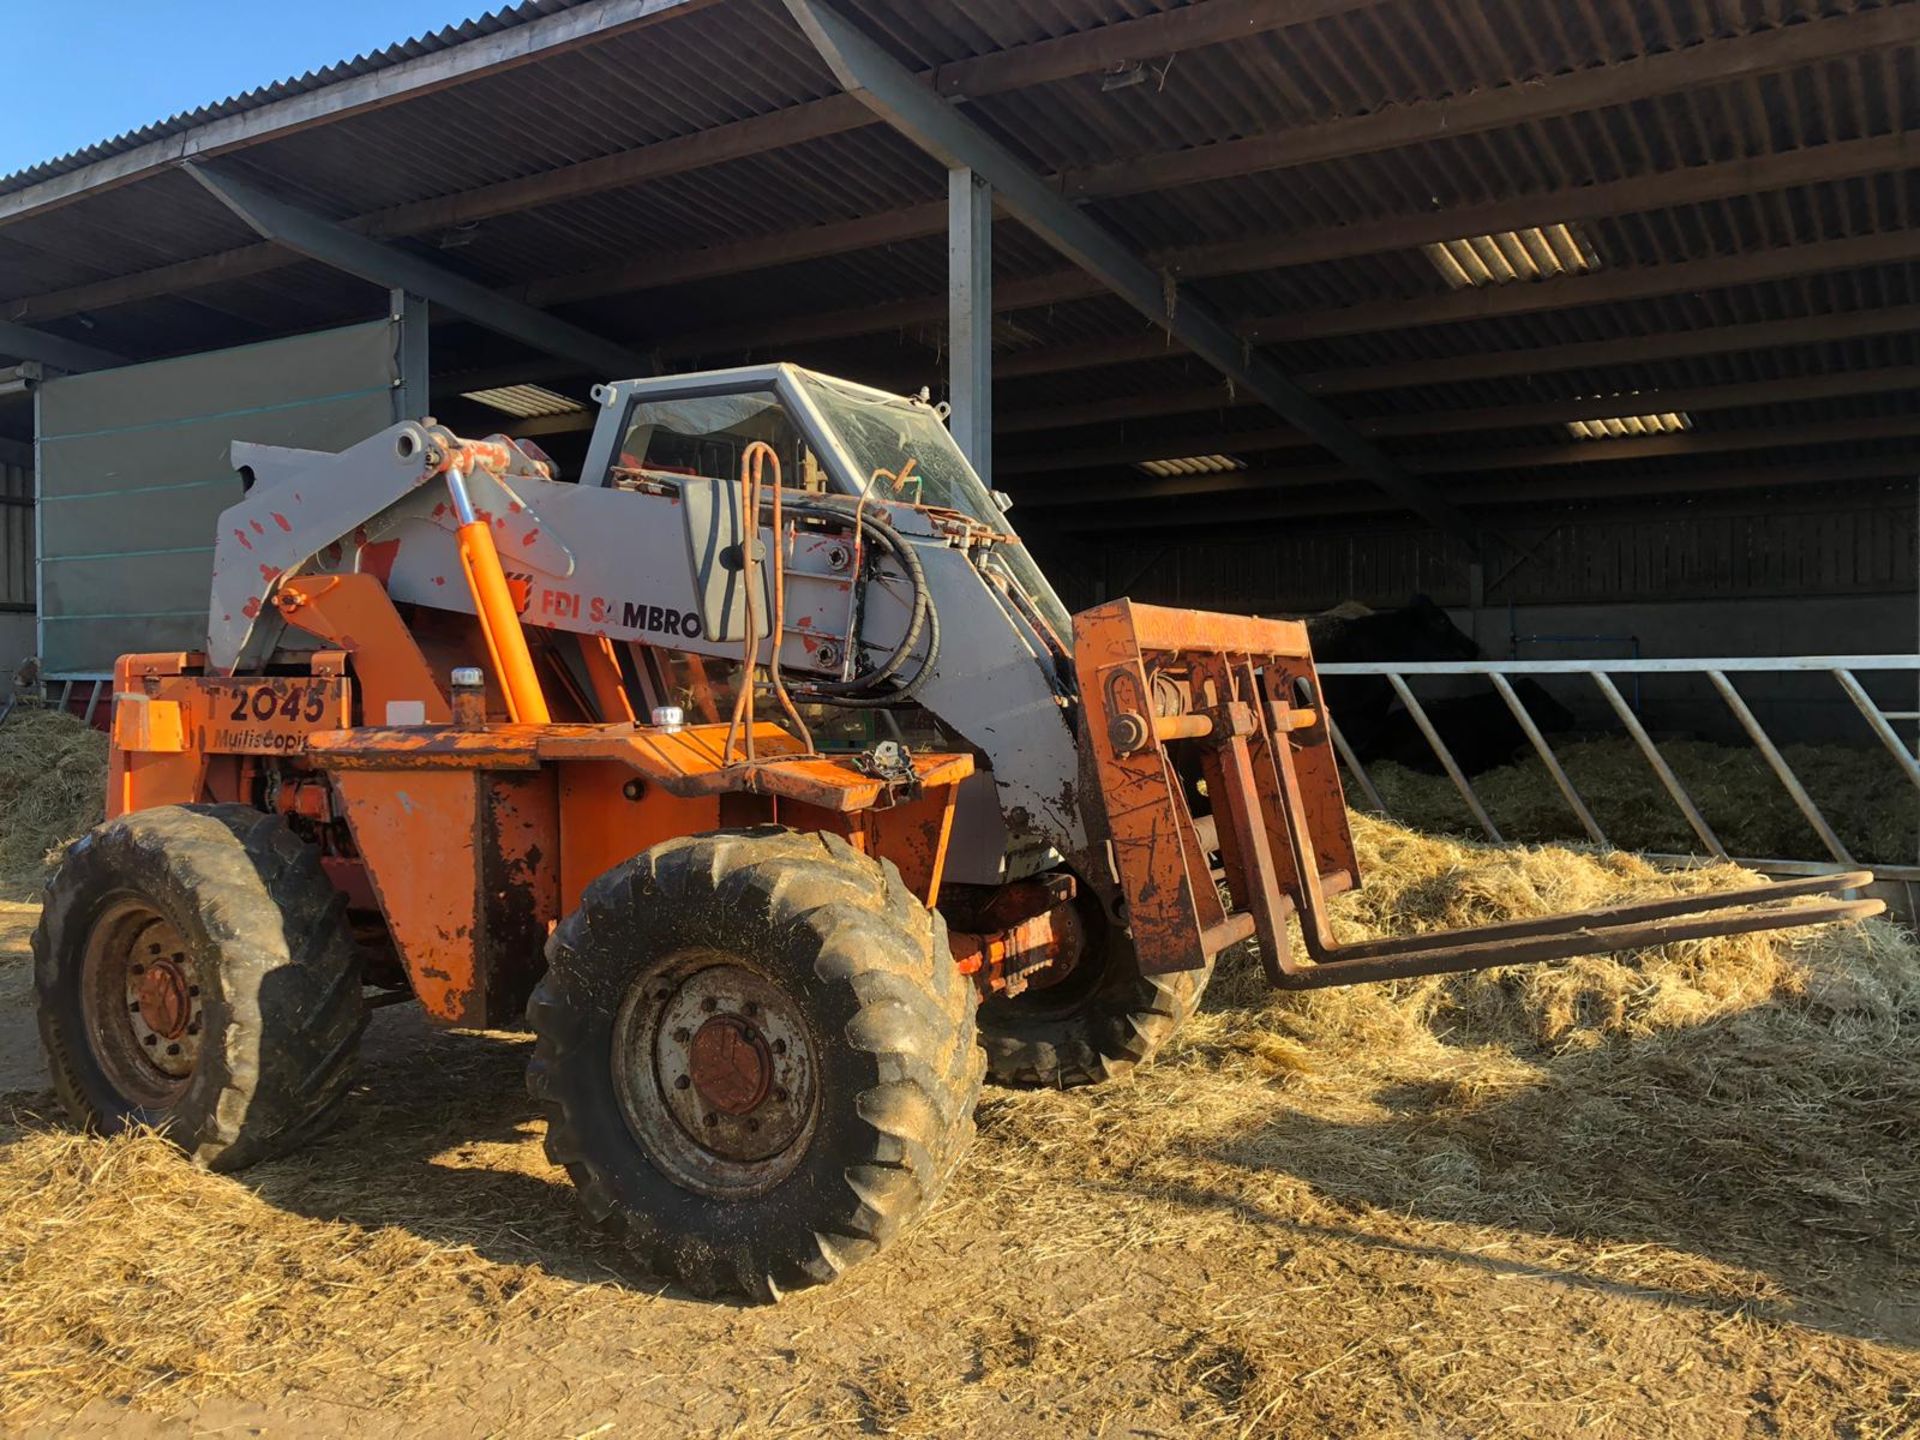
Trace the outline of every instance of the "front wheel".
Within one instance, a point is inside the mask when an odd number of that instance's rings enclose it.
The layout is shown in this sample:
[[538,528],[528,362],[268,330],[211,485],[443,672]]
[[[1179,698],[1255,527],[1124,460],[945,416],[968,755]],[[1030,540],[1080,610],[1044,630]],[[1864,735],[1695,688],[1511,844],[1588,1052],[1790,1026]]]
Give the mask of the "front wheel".
[[622,1237],[651,1269],[699,1293],[738,1292],[762,1299],[829,1280],[901,1234],[941,1190],[968,1142],[984,1065],[975,1041],[973,990],[950,960],[944,924],[906,890],[893,865],[864,857],[838,836],[762,828],[673,839],[600,876],[549,942],[549,966],[528,1007],[537,1042],[528,1087],[548,1114],[547,1154],[568,1170],[590,1215]]
[[236,805],[158,807],[99,825],[75,843],[47,885],[42,915],[33,938],[39,1028],[55,1090],[74,1120],[100,1130],[156,1126],[203,1164],[227,1171],[287,1152],[326,1126],[346,1096],[365,1018],[358,953],[346,923],[343,900],[328,881],[314,848],[296,837],[281,818]]

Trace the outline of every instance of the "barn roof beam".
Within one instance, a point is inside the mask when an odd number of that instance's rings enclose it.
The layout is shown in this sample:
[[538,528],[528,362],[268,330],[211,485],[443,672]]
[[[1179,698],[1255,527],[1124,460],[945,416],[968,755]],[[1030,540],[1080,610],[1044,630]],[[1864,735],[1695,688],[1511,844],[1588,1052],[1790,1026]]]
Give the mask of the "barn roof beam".
[[1659,389],[1608,397],[1561,399],[1519,405],[1390,414],[1360,422],[1363,433],[1376,436],[1410,437],[1465,433],[1494,429],[1563,424],[1584,420],[1710,411],[1774,404],[1786,404],[1903,391],[1920,391],[1920,364],[1822,373],[1751,382]]
[[[852,96],[842,93],[531,175],[387,208],[343,222],[358,233],[387,238],[429,232],[622,188],[878,124],[874,114]],[[1381,0],[1298,0],[1283,6],[1267,0],[1204,0],[1200,3],[959,61],[923,73],[923,78],[946,95],[978,97],[1099,72],[1124,59],[1170,55],[1370,7]],[[277,247],[254,245],[153,270],[13,301],[11,306],[30,305],[38,318],[119,304],[269,271],[293,261]],[[194,133],[176,139],[182,159],[235,147]],[[866,217],[876,237],[892,225],[914,223],[912,217]],[[656,9],[688,0],[632,0],[624,8]],[[858,230],[841,248],[890,243],[884,238],[862,239]],[[18,215],[8,207],[14,196],[0,196],[0,226]],[[310,124],[341,116],[312,116],[310,105],[298,111]],[[241,144],[284,133],[268,126]],[[944,226],[944,206],[938,216],[928,235]],[[605,34],[621,27],[610,21]]]
[[368,111],[559,53],[651,22],[670,12],[711,4],[714,0],[593,0],[584,4],[314,89],[224,115],[0,196],[0,226],[98,192],[144,178],[186,161],[212,157]]
[[1370,367],[1353,367],[1298,376],[1304,387],[1317,394],[1343,394],[1585,369],[1638,365],[1653,361],[1835,342],[1920,330],[1920,304],[1855,310],[1800,318],[1716,326],[1615,339],[1493,351]]
[[[1246,319],[1237,326],[1243,338],[1258,343],[1320,339],[1531,313],[1725,287],[1920,258],[1920,230],[1897,231],[1674,263],[1595,272],[1503,286]],[[914,298],[727,327],[669,339],[661,348],[667,356],[690,359],[744,349],[856,337],[939,322],[945,311],[941,297]],[[1103,289],[1085,274],[1065,270],[996,286],[995,309],[1004,312],[1093,298]],[[1124,350],[1101,344],[1112,360],[1148,358],[1155,348],[1143,339]],[[1001,373],[1038,373],[1014,363]]]
[[1269,407],[1366,478],[1471,547],[1478,541],[1466,517],[1294,384],[1269,361],[1248,349],[1206,302],[1180,292],[1093,217],[1066,201],[1046,182],[830,8],[813,0],[785,0],[786,6],[844,87],[943,166],[971,170],[996,190],[1009,214],[1239,385],[1261,396]]
[[109,351],[9,321],[0,321],[0,354],[19,360],[32,361],[70,372],[79,372],[120,366],[129,363],[127,358]]
[[332,222],[274,198],[227,173],[200,163],[183,167],[205,189],[265,238],[384,289],[405,291],[544,352],[578,362],[606,378],[621,378],[652,373],[653,365],[637,352],[537,309],[499,295],[485,287],[412,254],[352,232]]
[[1124,467],[1151,461],[1220,454],[1242,456],[1313,448],[1313,442],[1296,428],[1273,427],[1241,430],[1213,430],[1191,435],[1166,435],[1162,433],[1069,451],[1048,449],[1029,454],[1003,455],[998,464],[1000,478],[1009,480],[1058,475],[1079,475],[1106,467]]
[[[1354,257],[1531,225],[1631,213],[1920,166],[1920,131],[1902,133],[1662,172],[1654,175],[1293,235],[1172,248],[1148,254],[1156,265],[1192,277],[1238,273]],[[511,292],[515,298],[543,307],[619,293],[685,283],[934,236],[945,231],[946,205],[939,201],[720,245],[646,255],[612,267],[543,278]],[[294,262],[299,256],[268,241],[149,270],[16,299],[4,308],[15,320],[30,323],[254,276]],[[1033,280],[1016,298],[1021,306],[1053,304],[1100,294],[1101,287],[1077,270]],[[898,324],[930,323],[940,318],[941,301],[902,301],[877,317]],[[859,311],[793,319],[789,324],[804,330],[813,319],[852,324]],[[728,341],[732,329],[679,341],[680,349]],[[361,233],[404,233],[408,227],[377,231],[363,219],[341,223]],[[1087,363],[1113,362],[1115,356],[1101,346]],[[1134,352],[1150,356],[1155,348],[1143,340]]]
[[[1484,449],[1414,457],[1410,462],[1426,477],[1540,469],[1894,439],[1920,437],[1920,416],[1891,416],[1627,438]],[[1132,499],[1177,499],[1203,494],[1232,495],[1340,482],[1350,487],[1356,478],[1350,470],[1336,465],[1300,465],[1152,479],[1137,475],[1079,472],[1014,487],[1022,510]],[[1197,447],[1182,454],[1214,453]]]
[[[1705,411],[1763,404],[1788,403],[1920,388],[1920,365],[1833,371],[1764,381],[1639,391],[1626,396],[1550,400],[1514,405],[1394,413],[1352,422],[1363,434],[1374,436],[1409,436],[1457,433],[1633,415]],[[1219,385],[1184,390],[1125,395],[1072,405],[1011,412],[1002,416],[997,427],[1002,435],[1242,407],[1250,400]],[[1058,468],[1077,468],[1069,454]]]
[[1421,457],[1420,472],[1433,475],[1615,462],[1633,460],[1902,438],[1920,435],[1920,414],[1863,419],[1847,419],[1664,435],[1517,447]]
[[1259,236],[1243,240],[1172,248],[1156,253],[1155,260],[1179,274],[1197,276],[1233,274],[1334,261],[1530,227],[1618,216],[1780,191],[1920,166],[1920,132],[1902,132],[1698,165],[1686,165],[1611,181],[1503,197],[1489,202],[1426,210],[1414,215],[1385,216],[1290,236]]
[[[1505,124],[1591,108],[1596,76],[1614,77],[1601,91],[1621,101],[1643,98],[1703,79],[1736,78],[1830,58],[1888,42],[1884,31],[1920,36],[1914,17],[1895,11],[1840,17],[1455,99],[1420,102],[1261,138],[1270,169],[1274,148],[1302,136],[1298,164],[1359,154]],[[1896,134],[1562,191],[1555,194],[1317,232],[1313,235],[1170,251],[1160,262],[1194,276],[1276,267],[1421,244],[1433,240],[1780,188],[1914,164],[1911,137]],[[636,184],[872,124],[872,113],[844,93],[538,174],[382,210],[343,223],[376,237],[423,233]],[[1378,0],[1322,0],[1283,8],[1264,0],[1206,0],[1198,4],[979,57],[925,73],[942,92],[987,95],[1106,68],[1111,57],[1169,54],[1356,9]],[[931,203],[700,252],[654,256],[583,275],[556,277],[523,298],[539,305],[684,281],[941,233],[945,207]],[[18,319],[44,319],[259,274],[291,262],[283,251],[262,244],[11,302]],[[1213,146],[1140,158],[1139,164],[1218,164]],[[1116,186],[1140,171],[1131,163],[1110,168]],[[1053,182],[1073,192],[1085,177],[1069,171]]]
[[1087,199],[1195,184],[1386,150],[1445,136],[1470,134],[1576,112],[1601,109],[1675,91],[1740,80],[1920,39],[1920,11],[1902,5],[1782,26],[1730,40],[1709,40],[1686,48],[1443,99],[1388,107],[1366,116],[1336,120],[1082,170],[1065,178],[1064,191],[1070,198]]
[[[1226,275],[1346,259],[1476,235],[1693,204],[1920,166],[1920,132],[1905,132],[1769,155],[1681,168],[1621,180],[1315,230],[1305,234],[1183,246],[1149,252],[1147,258],[1158,267],[1189,277]],[[523,298],[545,305],[667,286],[935,236],[945,231],[945,206],[931,202],[840,222],[806,227],[725,245],[636,257],[619,265],[541,279],[528,287]],[[1076,272],[1060,272],[1044,304],[1100,293]]]
[[[1030,349],[996,357],[996,377],[1003,380],[1183,357],[1187,353],[1171,337],[1156,329],[1132,335]],[[1298,376],[1303,385],[1306,377]]]
[[1403,330],[1417,326],[1458,323],[1751,284],[1820,272],[1920,260],[1920,229],[1906,229],[1658,265],[1599,271],[1532,282],[1247,319],[1239,327],[1254,342],[1292,341]]
[[[1920,471],[1920,451],[1764,468],[1744,466],[1599,479],[1587,476],[1551,480],[1533,476],[1462,483],[1448,492],[1462,506],[1524,505],[1532,508],[1546,503],[1690,496],[1840,483],[1910,479]],[[1164,497],[1114,496],[1095,509],[1076,501],[1072,512],[1047,510],[1045,528],[1075,534],[1248,525],[1268,521],[1391,513],[1397,508],[1389,499],[1351,485],[1314,484],[1197,504],[1169,504]],[[1020,508],[1028,514],[1043,507],[1025,501]]]
[[[1295,376],[1304,389],[1322,395],[1358,393],[1578,369],[1634,365],[1666,358],[1694,357],[1861,338],[1920,330],[1920,305],[1869,308],[1791,319],[1704,327],[1613,339],[1448,355],[1432,359],[1306,372]],[[997,358],[997,377],[1006,380],[1093,368],[1150,362],[1185,355],[1162,333],[1037,348]]]
[[[880,123],[868,108],[844,92],[686,136],[437,199],[396,207],[365,219],[374,234],[401,234],[469,222],[598,193]],[[1282,5],[1269,0],[1205,0],[1196,4],[955,62],[920,74],[920,79],[944,95],[976,98],[1099,72],[1122,60],[1175,54],[1370,7],[1381,0],[1299,0]]]

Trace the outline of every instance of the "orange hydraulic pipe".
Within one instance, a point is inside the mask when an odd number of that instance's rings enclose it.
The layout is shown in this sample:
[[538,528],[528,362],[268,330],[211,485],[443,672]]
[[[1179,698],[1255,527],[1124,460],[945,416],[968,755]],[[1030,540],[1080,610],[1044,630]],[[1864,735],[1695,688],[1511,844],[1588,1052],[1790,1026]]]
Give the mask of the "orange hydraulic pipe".
[[512,720],[532,724],[550,724],[551,718],[488,523],[474,514],[461,469],[455,464],[445,471],[459,527],[456,532],[462,564],[481,626]]
[[581,637],[583,661],[602,721],[609,724],[634,723],[636,718],[630,698],[626,691],[612,642],[605,635]]

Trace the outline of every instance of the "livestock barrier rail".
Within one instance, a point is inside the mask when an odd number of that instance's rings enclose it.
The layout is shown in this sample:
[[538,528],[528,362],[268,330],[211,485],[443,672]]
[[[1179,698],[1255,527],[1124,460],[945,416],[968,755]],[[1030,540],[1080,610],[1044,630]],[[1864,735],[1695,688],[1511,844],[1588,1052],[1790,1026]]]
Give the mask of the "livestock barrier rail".
[[[1883,710],[1862,685],[1860,675],[1903,671],[1913,678],[1904,691],[1913,695],[1920,680],[1920,656],[1874,655],[1677,659],[1611,659],[1328,662],[1317,667],[1322,677],[1368,677],[1387,680],[1476,822],[1493,842],[1504,840],[1484,803],[1407,681],[1418,677],[1481,677],[1492,685],[1543,765],[1577,823],[1596,846],[1615,848],[1508,677],[1584,677],[1598,692],[1698,838],[1701,850],[1689,855],[1650,855],[1651,859],[1672,864],[1725,859],[1768,874],[1815,874],[1870,865],[1881,880],[1920,882],[1920,864],[1893,864],[1881,855],[1863,861],[1853,856],[1778,746],[1741,695],[1734,676],[1758,674],[1802,674],[1828,677],[1854,706],[1914,789],[1916,808],[1920,812],[1920,761],[1894,725],[1920,721],[1920,710]],[[1830,862],[1731,855],[1613,677],[1701,676],[1719,696],[1829,854]],[[1343,762],[1371,806],[1391,818],[1392,813],[1351,744],[1330,717],[1331,736]]]

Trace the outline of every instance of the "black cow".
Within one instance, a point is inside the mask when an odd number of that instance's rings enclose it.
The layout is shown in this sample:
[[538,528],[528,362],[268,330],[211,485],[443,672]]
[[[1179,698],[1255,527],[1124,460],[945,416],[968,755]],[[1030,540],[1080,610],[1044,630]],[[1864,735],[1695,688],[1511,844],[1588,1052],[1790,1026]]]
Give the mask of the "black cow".
[[[1304,619],[1317,663],[1387,661],[1422,661],[1478,658],[1478,647],[1430,597],[1420,593],[1399,609],[1375,612],[1351,603]],[[1322,679],[1323,696],[1335,721],[1363,760],[1370,758],[1381,733],[1396,711],[1396,696],[1386,679],[1362,676],[1329,676]]]
[[[1474,774],[1508,763],[1531,750],[1531,744],[1501,696],[1494,693],[1427,701],[1422,706],[1439,735],[1464,772]],[[1394,713],[1375,731],[1366,750],[1359,750],[1363,763],[1384,759],[1433,776],[1444,773],[1443,766],[1410,714],[1402,708]],[[1522,677],[1511,682],[1516,695],[1538,728],[1547,735],[1572,730],[1575,716],[1535,681]]]

